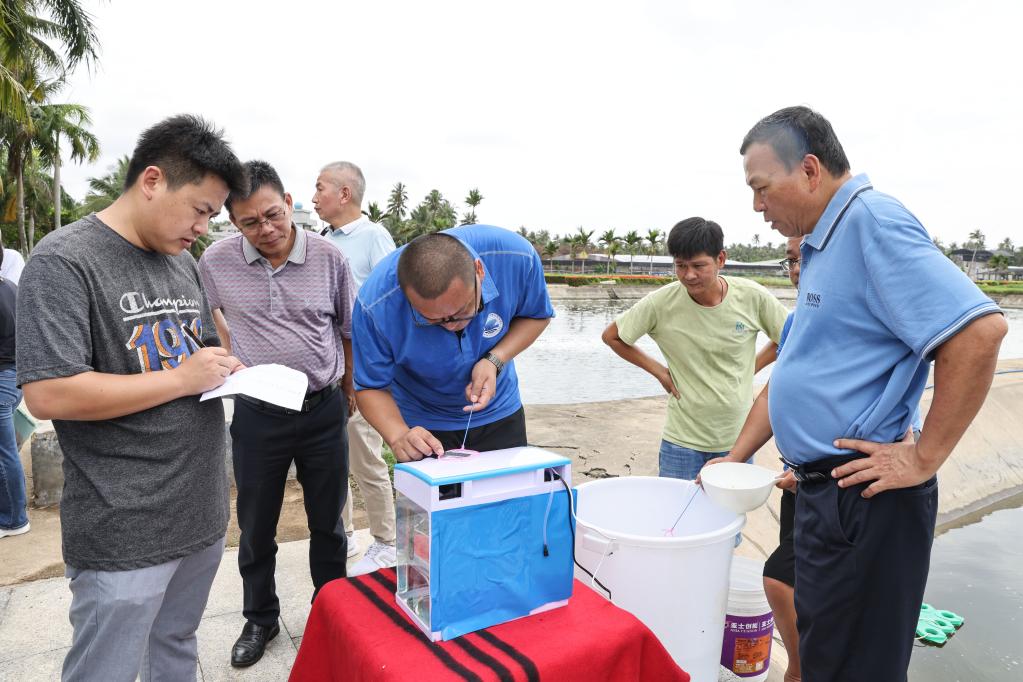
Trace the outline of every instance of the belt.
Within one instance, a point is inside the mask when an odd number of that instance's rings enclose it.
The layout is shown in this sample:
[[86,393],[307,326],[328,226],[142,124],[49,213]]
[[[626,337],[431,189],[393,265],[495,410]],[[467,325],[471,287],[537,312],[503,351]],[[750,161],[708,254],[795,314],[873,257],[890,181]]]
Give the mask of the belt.
[[854,460],[868,457],[861,452],[849,455],[830,456],[815,461],[802,464],[796,464],[782,457],[778,458],[793,472],[794,478],[800,483],[821,483],[835,480],[830,473],[834,468]]
[[279,414],[292,415],[310,412],[332,395],[339,389],[340,382],[336,381],[317,391],[307,393],[300,410],[294,410],[286,408],[245,395],[241,394],[236,394],[236,398],[240,399],[247,403],[265,410]]

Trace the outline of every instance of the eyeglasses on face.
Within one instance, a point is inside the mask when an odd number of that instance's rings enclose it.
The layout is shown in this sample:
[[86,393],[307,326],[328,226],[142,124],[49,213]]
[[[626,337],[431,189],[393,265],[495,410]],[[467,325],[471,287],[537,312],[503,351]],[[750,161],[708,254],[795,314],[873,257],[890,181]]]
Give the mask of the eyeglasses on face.
[[466,310],[473,306],[474,312],[469,315],[457,315],[439,319],[432,319],[422,316],[415,308],[410,306],[414,324],[419,327],[443,326],[444,325],[470,321],[482,310],[482,300],[477,301],[478,293],[478,279],[474,278],[474,291],[472,299],[461,310]]
[[239,229],[245,232],[251,232],[262,228],[262,226],[270,224],[279,225],[283,224],[287,218],[287,211],[281,208],[274,208],[267,212],[262,220],[255,218],[242,221],[239,226]]
[[782,267],[786,273],[790,273],[793,267],[799,265],[802,260],[799,258],[786,258],[779,261],[779,263]]

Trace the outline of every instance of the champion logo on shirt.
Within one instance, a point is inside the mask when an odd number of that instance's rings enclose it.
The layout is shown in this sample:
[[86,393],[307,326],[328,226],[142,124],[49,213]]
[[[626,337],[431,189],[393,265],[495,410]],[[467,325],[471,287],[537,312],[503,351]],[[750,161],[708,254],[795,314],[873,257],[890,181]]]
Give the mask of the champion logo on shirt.
[[496,313],[492,312],[487,317],[483,326],[483,338],[492,338],[499,334],[503,330],[504,323],[501,317]]

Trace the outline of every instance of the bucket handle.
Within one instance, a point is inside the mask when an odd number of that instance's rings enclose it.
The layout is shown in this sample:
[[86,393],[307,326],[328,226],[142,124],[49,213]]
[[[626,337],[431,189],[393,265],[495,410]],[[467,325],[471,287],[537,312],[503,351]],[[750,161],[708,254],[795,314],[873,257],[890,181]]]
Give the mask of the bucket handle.
[[580,543],[582,547],[600,554],[604,556],[611,554],[619,548],[611,539],[584,526],[580,534]]

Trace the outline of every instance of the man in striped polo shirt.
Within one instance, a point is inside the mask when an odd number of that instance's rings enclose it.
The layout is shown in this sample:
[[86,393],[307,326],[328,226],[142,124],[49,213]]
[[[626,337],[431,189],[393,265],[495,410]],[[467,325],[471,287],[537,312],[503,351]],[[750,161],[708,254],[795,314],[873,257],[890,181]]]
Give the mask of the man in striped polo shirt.
[[294,460],[303,491],[310,532],[310,570],[316,593],[328,581],[346,576],[346,536],[339,521],[344,504],[348,469],[345,424],[354,404],[351,364],[351,314],[355,291],[346,256],[327,241],[292,224],[293,202],[275,170],[263,161],[245,163],[250,182],[247,194],[232,192],[225,203],[231,220],[242,234],[219,241],[208,248],[198,264],[222,342],[247,366],[276,362],[304,372],[309,378],[309,389],[301,411],[287,410],[238,394],[231,426],[238,520],[240,528],[239,567],[243,580],[245,626],[232,651],[231,662],[236,668],[252,665],[263,655],[266,644],[278,634],[279,602],[274,590],[275,537],[289,466]]

